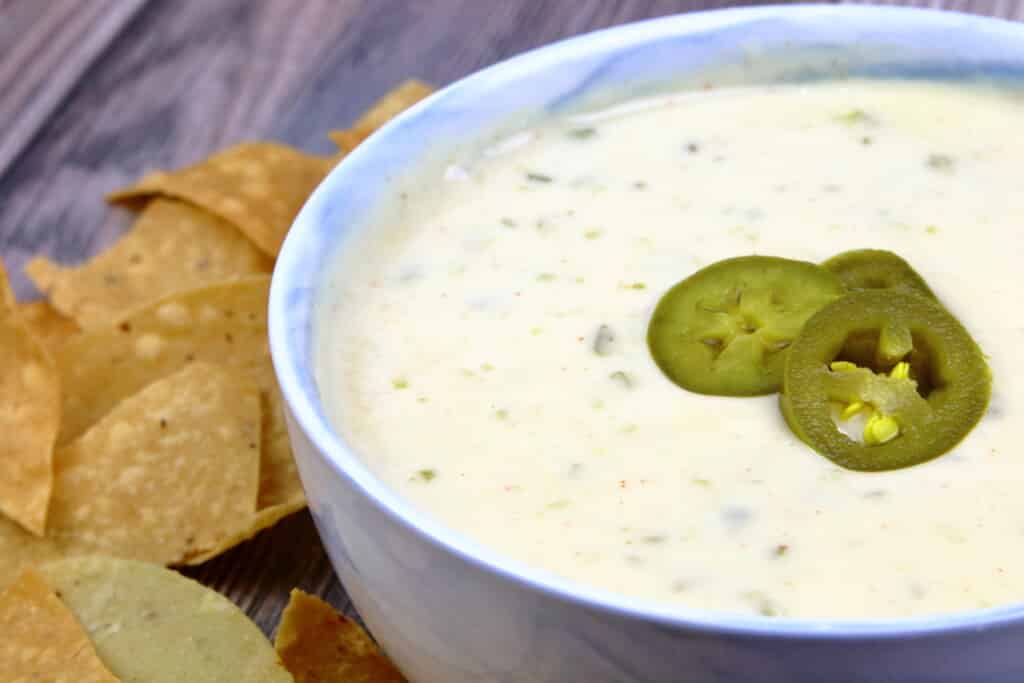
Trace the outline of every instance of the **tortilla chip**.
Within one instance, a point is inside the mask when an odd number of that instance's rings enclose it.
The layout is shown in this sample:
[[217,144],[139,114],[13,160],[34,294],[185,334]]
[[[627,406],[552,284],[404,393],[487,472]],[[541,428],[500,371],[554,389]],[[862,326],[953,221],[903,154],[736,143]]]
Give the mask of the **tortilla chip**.
[[357,623],[339,614],[328,603],[294,588],[282,616],[275,642],[275,649],[286,667],[294,677],[295,683],[319,683],[331,681],[350,683],[400,683],[406,680]]
[[63,683],[117,683],[118,679],[105,667],[98,657],[87,635],[73,615],[39,574],[27,569],[16,582],[0,594],[0,652],[0,669],[7,680],[16,683],[52,682]]
[[42,300],[17,305],[17,312],[22,322],[33,336],[52,354],[70,337],[81,330],[76,321],[61,315],[48,301]]
[[32,259],[25,268],[26,273],[59,311],[73,319],[84,328],[107,324],[128,310],[174,292],[247,274],[270,273],[273,263],[231,224],[190,204],[158,197],[145,208],[132,229],[107,251],[78,267],[64,267],[42,257]]
[[146,175],[134,186],[113,193],[107,198],[113,202],[122,202],[152,195],[162,195],[187,201],[233,224],[265,253],[275,258],[296,215],[308,197],[332,166],[330,159],[309,155],[285,145],[267,142],[255,142],[238,145],[220,152],[197,164],[171,172],[156,172]]
[[399,114],[434,92],[430,85],[414,79],[409,79],[392,90],[375,103],[368,111],[363,114],[353,127],[347,130],[331,131],[329,136],[345,154],[350,152],[380,127]]
[[12,583],[26,568],[63,557],[60,550],[52,540],[35,536],[7,517],[0,515],[0,590]]
[[53,480],[52,466],[54,446],[60,423],[60,383],[56,367],[51,356],[23,325],[17,313],[5,270],[0,262],[0,356],[0,474],[0,511],[38,536],[44,533]]
[[241,279],[171,295],[132,313],[111,326],[87,331],[68,341],[56,358],[64,389],[63,422],[58,443],[67,443],[103,416],[120,401],[155,380],[198,360],[241,369],[262,389],[263,421],[258,509],[291,502],[302,490],[288,440],[281,398],[270,361],[266,325],[267,299],[270,279],[266,276],[249,276]]
[[262,632],[227,598],[177,573],[158,566],[135,561],[95,557],[70,559],[42,566],[41,572],[88,633],[99,655],[110,670],[124,680],[151,683],[210,683],[224,681],[252,683],[289,683],[293,680],[285,670]]
[[7,311],[12,310],[16,305],[16,298],[10,285],[9,278],[2,260],[0,260],[0,310]]
[[100,554],[172,564],[195,552],[211,548],[255,511],[259,474],[260,405],[258,389],[241,372],[203,363],[193,363],[176,373],[159,380],[126,399],[73,442],[57,451],[56,476],[48,533],[66,555]]
[[199,565],[252,538],[262,531],[274,525],[282,519],[306,507],[305,497],[301,494],[296,494],[291,501],[274,505],[258,510],[247,517],[238,520],[238,524],[232,532],[218,540],[217,544],[205,550],[198,551],[185,557],[182,564],[193,565]]

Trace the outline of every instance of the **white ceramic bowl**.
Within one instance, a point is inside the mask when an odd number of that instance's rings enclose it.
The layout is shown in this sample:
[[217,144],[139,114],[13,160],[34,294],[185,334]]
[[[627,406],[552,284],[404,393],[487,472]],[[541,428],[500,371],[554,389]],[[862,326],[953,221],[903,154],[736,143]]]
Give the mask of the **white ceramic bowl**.
[[860,7],[788,6],[700,13],[649,21],[582,36],[516,57],[455,83],[402,115],[358,148],[318,188],[298,217],[278,260],[270,298],[271,352],[288,408],[293,446],[314,518],[337,572],[366,622],[409,679],[421,683],[463,683],[473,681],[666,681],[975,683],[1024,681],[1024,608],[1018,606],[933,618],[882,621],[834,622],[717,615],[637,600],[571,583],[497,555],[425,517],[373,476],[323,416],[313,370],[314,305],[325,274],[374,205],[388,201],[392,179],[429,152],[483,135],[513,113],[557,110],[609,89],[650,92],[715,72],[718,83],[760,82],[846,75],[960,78],[975,76],[1019,77],[1024,74],[1024,25],[933,11]]

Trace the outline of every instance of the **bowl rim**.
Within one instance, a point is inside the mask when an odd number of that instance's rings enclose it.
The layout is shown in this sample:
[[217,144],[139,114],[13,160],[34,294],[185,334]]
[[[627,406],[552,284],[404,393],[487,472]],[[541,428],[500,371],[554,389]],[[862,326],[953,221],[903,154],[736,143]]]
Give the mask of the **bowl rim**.
[[[375,508],[434,548],[454,556],[477,569],[561,603],[675,629],[738,636],[752,636],[807,640],[844,640],[908,638],[990,630],[1024,620],[1024,603],[944,614],[885,619],[821,619],[751,616],[664,604],[590,586],[557,576],[481,545],[421,511],[372,473],[341,435],[330,426],[316,407],[321,401],[300,379],[303,351],[295,347],[287,322],[292,304],[285,273],[297,273],[294,263],[305,234],[315,229],[330,190],[345,173],[346,164],[339,164],[311,195],[296,218],[278,256],[270,291],[268,323],[271,356],[278,382],[295,424],[301,428],[319,457],[362,494]],[[950,29],[1009,29],[1024,34],[1024,25],[999,18],[942,10],[902,6],[841,5],[814,3],[727,8],[671,15],[623,24],[570,37],[524,52],[474,72],[441,89],[399,115],[352,152],[349,157],[373,155],[376,141],[434,106],[452,88],[471,88],[503,71],[538,69],[601,44],[636,45],[655,38],[682,35],[712,28],[722,28],[757,19],[808,17],[821,14],[915,23],[919,20],[950,24]],[[311,293],[302,306],[312,307],[318,297]]]

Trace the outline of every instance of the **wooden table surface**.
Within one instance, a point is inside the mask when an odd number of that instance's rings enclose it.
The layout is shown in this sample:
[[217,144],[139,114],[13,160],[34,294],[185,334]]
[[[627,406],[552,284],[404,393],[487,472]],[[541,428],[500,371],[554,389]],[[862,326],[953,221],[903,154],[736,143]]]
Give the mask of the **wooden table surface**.
[[[46,254],[66,262],[76,262],[102,249],[128,227],[130,215],[107,207],[101,197],[152,167],[177,167],[243,139],[278,139],[316,153],[334,150],[324,133],[351,123],[369,104],[401,80],[414,76],[441,86],[496,61],[561,38],[633,20],[673,13],[753,3],[704,0],[0,0],[0,249],[21,298],[37,295],[19,269],[30,256]],[[353,607],[330,567],[308,513],[298,514],[227,554],[187,573],[227,594],[271,634],[292,586],[318,594],[352,615]],[[1024,0],[913,0],[884,3],[936,7],[1024,20]]]

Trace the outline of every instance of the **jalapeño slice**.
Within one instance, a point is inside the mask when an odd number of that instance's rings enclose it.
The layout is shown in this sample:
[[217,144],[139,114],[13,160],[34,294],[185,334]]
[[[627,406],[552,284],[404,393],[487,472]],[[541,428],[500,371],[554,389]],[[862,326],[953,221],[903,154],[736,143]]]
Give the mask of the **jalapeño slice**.
[[932,299],[938,300],[923,278],[901,257],[890,251],[871,249],[860,249],[841,253],[825,261],[821,266],[837,275],[848,289],[852,291],[883,289],[913,292]]
[[[935,301],[916,294],[895,290],[854,292],[831,303],[812,316],[792,344],[786,361],[781,408],[792,431],[816,451],[842,467],[863,471],[893,470],[928,461],[950,450],[965,437],[986,412],[991,390],[991,375],[981,350],[959,321]],[[868,416],[861,440],[849,437],[838,427],[833,408],[841,408],[840,421],[862,411]]]
[[668,378],[683,388],[697,393],[732,396],[750,396],[776,392],[780,388],[787,349],[808,318],[823,306],[844,294],[844,286],[837,276],[812,263],[775,257],[748,256],[719,261],[697,272],[677,284],[661,298],[649,323],[647,339],[653,359]]

